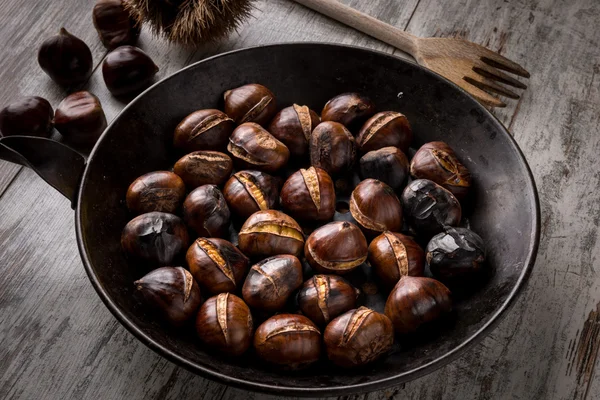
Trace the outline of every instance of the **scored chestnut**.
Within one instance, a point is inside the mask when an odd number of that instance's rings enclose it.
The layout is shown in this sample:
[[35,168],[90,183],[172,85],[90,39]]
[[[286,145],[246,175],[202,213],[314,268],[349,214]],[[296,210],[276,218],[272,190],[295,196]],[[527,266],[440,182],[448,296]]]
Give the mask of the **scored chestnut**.
[[342,277],[335,275],[315,275],[306,281],[300,290],[297,297],[298,304],[302,314],[308,317],[319,326],[324,326],[339,315],[355,307],[360,292]]
[[263,172],[247,170],[235,173],[227,182],[224,188],[223,193],[228,204],[232,211],[240,217],[247,218],[257,211],[266,210],[276,208],[279,200],[279,180]]
[[115,96],[129,96],[137,94],[148,87],[151,83],[159,68],[147,54],[137,47],[127,45],[118,47],[107,55],[102,66],[102,72],[104,81],[109,91]]
[[247,276],[242,289],[242,295],[246,303],[251,307],[255,309],[272,312],[281,310],[285,305],[292,293],[302,285],[303,276],[302,265],[298,258],[292,255],[278,255],[266,259],[252,266]]
[[158,171],[145,174],[134,180],[127,190],[126,199],[127,206],[130,211],[134,213],[139,214],[155,211],[171,213],[175,213],[184,200],[186,191],[184,181],[177,175],[168,171]]
[[32,97],[26,97],[8,105],[0,111],[0,137],[4,136],[21,135],[46,137],[50,136],[53,123],[54,112],[49,102],[43,98],[34,96]]
[[356,186],[351,195],[350,202],[350,211],[353,217],[365,232],[372,236],[385,231],[399,231],[402,226],[402,207],[398,198],[390,186],[376,179],[366,179]]
[[311,167],[307,169],[301,169],[290,176],[284,184],[281,193],[281,206],[292,216],[300,220],[304,220],[327,221],[332,219],[335,212],[336,201],[336,197],[334,184],[327,172],[319,168]]
[[181,326],[194,317],[202,301],[201,293],[199,288],[189,271],[181,267],[162,267],[152,271],[140,279],[134,282],[136,289],[141,292],[147,303],[159,313],[162,317],[172,325],[177,327]]
[[320,123],[313,131],[310,141],[310,155],[311,165],[325,170],[329,175],[334,176],[340,175],[350,171],[354,163],[356,155],[356,145],[355,140],[351,133],[340,123],[328,121]]
[[312,268],[319,273],[324,273],[345,274],[355,269],[367,260],[368,250],[366,238],[358,227],[351,222],[332,222],[321,227],[312,232],[308,238],[305,245],[305,257]]
[[411,237],[398,233],[386,231],[374,239],[369,246],[369,254],[368,259],[375,272],[385,286],[392,288],[403,276],[423,276],[424,270],[425,254],[423,250]]
[[409,174],[409,164],[406,156],[398,147],[385,147],[380,149],[371,151],[362,156],[359,162],[361,179],[366,179],[371,178],[379,180],[390,186],[394,191],[398,192],[403,189],[407,181]]
[[296,221],[287,215],[279,211],[273,210],[267,210],[265,211],[259,211],[251,215],[242,226],[238,236],[240,250],[249,257],[261,258],[282,254],[291,254],[298,257],[301,253],[304,245],[304,238],[302,230]]
[[206,184],[221,185],[228,179],[231,174],[233,167],[232,159],[227,155],[223,153],[215,151],[196,151],[184,156],[175,163],[174,168],[174,173],[181,177],[188,189],[193,189]]
[[294,105],[283,109],[274,117],[269,126],[268,131],[275,137],[286,145],[290,151],[291,155],[297,157],[303,157],[308,154],[308,145],[312,131],[320,122],[320,118],[317,113],[305,106],[300,106],[294,103]]
[[42,44],[38,53],[38,62],[43,71],[54,81],[60,85],[66,87],[82,84],[90,78],[93,70],[93,60],[91,51],[85,42],[68,32],[65,28],[61,28],[58,35],[52,37],[45,40]]
[[357,144],[361,151],[364,153],[386,147],[392,146],[400,148],[403,152],[407,152],[412,141],[412,131],[407,118],[402,113],[391,111],[377,113],[364,124],[357,137]]
[[55,127],[65,138],[73,143],[85,145],[89,146],[93,146],[107,126],[107,122],[104,111],[98,98],[94,95],[86,91],[81,91],[72,94],[63,99],[56,110],[54,121]]
[[321,354],[321,333],[314,323],[304,316],[292,314],[279,314],[268,319],[257,328],[253,342],[256,353],[261,359],[284,368],[295,370],[305,368],[319,359]]
[[174,146],[179,149],[188,152],[203,150],[209,150],[222,151],[226,148],[229,138],[235,127],[234,121],[221,111],[214,109],[204,109],[193,112],[181,121],[175,130],[174,137]]
[[134,45],[140,33],[140,30],[134,19],[125,8],[122,0],[98,0],[93,9],[93,23],[104,46],[109,50],[124,45]]
[[204,185],[195,189],[188,195],[183,204],[183,216],[185,223],[200,236],[211,237],[223,237],[228,233],[230,221],[230,212],[224,197],[216,185]]
[[262,85],[258,84],[248,84],[235,89],[229,90],[224,93],[225,109],[225,113],[231,117],[236,123],[241,124],[248,122],[253,122],[258,124],[264,126],[272,119],[277,110],[275,96],[269,89]]
[[210,298],[201,306],[196,319],[196,332],[201,341],[211,349],[224,353],[231,356],[239,356],[246,352],[252,343],[253,321],[251,313],[248,307],[243,300],[231,293],[221,293],[216,296]]
[[465,228],[459,228],[447,227],[444,231],[433,237],[428,244],[426,248],[426,260],[434,277],[443,281],[449,281],[475,274],[480,271],[485,260],[485,246],[482,238],[474,232]]
[[326,328],[323,336],[328,358],[335,364],[347,368],[362,366],[377,360],[390,351],[394,341],[394,332],[392,323],[387,316],[365,307],[361,307],[351,310],[334,319]]
[[365,120],[375,113],[375,105],[370,99],[357,93],[345,93],[337,96],[328,101],[322,110],[321,117],[322,121],[331,121],[338,122],[348,127]]
[[232,155],[234,159],[241,167],[246,168],[256,169],[267,172],[275,172],[287,164],[290,154],[289,150],[286,146],[258,124],[249,122],[238,126],[230,137],[227,149]]

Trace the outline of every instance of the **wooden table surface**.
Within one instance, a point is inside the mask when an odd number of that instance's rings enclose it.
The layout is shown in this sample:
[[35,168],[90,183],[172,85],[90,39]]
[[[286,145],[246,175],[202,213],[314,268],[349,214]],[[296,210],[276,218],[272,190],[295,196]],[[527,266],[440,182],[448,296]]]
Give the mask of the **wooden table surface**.
[[[527,157],[539,188],[542,210],[542,238],[537,261],[527,287],[498,328],[462,358],[429,375],[396,388],[357,396],[362,399],[600,399],[600,377],[594,377],[600,343],[600,277],[598,273],[600,205],[597,194],[600,181],[600,0],[344,0],[349,5],[411,33],[424,36],[459,36],[483,44],[524,65],[533,74],[521,99],[493,112],[511,131]],[[185,399],[230,399],[275,398],[231,388],[194,375],[161,358],[126,331],[107,310],[88,281],[78,254],[70,203],[29,170],[0,161],[0,399],[65,399],[70,398]],[[65,94],[40,71],[35,58],[39,44],[63,25],[90,45],[97,67],[106,53],[92,26],[91,11],[94,0],[0,0],[0,107],[24,95],[40,95],[56,106]],[[233,49],[276,42],[319,41],[353,44],[393,53],[394,49],[286,0],[258,0],[254,18],[226,41],[191,52],[162,42],[144,31],[140,43],[160,67],[160,79],[206,56]],[[125,106],[110,96],[97,68],[87,87],[100,98],[110,120]]]

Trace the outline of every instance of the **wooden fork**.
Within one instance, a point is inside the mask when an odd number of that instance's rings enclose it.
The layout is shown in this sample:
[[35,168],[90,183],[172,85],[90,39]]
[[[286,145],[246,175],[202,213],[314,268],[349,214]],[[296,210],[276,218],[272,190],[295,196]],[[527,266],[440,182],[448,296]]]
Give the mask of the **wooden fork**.
[[480,45],[462,39],[446,38],[419,38],[351,8],[335,0],[294,0],[294,1],[391,45],[413,56],[417,63],[430,69],[450,80],[459,86],[486,105],[493,107],[506,107],[505,102],[487,92],[499,94],[517,100],[520,96],[499,83],[526,90],[526,85],[500,70],[507,71],[522,77],[529,78],[530,74],[518,64]]

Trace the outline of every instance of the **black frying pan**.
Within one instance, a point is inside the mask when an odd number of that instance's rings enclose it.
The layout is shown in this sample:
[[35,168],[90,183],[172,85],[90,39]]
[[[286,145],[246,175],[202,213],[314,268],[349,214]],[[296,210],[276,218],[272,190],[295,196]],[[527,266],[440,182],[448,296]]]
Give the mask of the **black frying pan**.
[[[0,142],[0,157],[32,167],[46,180],[73,201],[76,212],[76,229],[79,248],[88,275],[101,298],[121,323],[144,343],[166,358],[198,374],[243,388],[285,395],[338,395],[385,388],[426,374],[452,361],[491,330],[525,284],[533,265],[539,241],[539,204],[533,177],[520,150],[505,128],[483,107],[455,85],[424,68],[389,55],[365,49],[327,44],[298,44],[268,46],[237,51],[217,56],[195,64],[158,83],[129,104],[104,133],[87,161],[67,147],[47,139],[16,137],[3,138]],[[236,360],[228,360],[205,351],[190,334],[176,333],[161,325],[136,296],[132,282],[146,273],[143,267],[127,263],[121,251],[119,242],[121,230],[130,218],[124,203],[126,189],[132,180],[146,172],[170,168],[174,160],[171,145],[173,131],[178,122],[191,112],[203,108],[219,108],[223,91],[251,82],[263,83],[275,93],[280,108],[296,102],[318,110],[334,95],[350,91],[364,93],[375,101],[379,110],[397,110],[403,112],[411,122],[416,139],[415,147],[432,140],[443,140],[450,144],[473,174],[476,209],[467,215],[471,227],[483,237],[489,251],[489,273],[479,289],[457,299],[454,319],[437,327],[435,334],[397,340],[394,353],[382,361],[362,369],[349,371],[333,368],[324,361],[317,367],[298,373],[285,373],[260,365],[252,355]],[[385,294],[366,299],[370,306],[381,309]]]

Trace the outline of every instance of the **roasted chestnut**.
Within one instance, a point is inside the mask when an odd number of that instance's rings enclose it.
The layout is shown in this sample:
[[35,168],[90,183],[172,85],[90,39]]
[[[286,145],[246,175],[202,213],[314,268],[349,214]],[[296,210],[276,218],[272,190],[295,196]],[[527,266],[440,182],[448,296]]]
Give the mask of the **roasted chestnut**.
[[270,175],[259,171],[246,170],[235,173],[226,183],[224,188],[223,193],[228,204],[232,211],[240,217],[247,218],[254,213],[258,211],[272,209],[277,206],[279,197],[279,181]]
[[67,96],[59,105],[56,111],[54,121],[56,129],[69,141],[73,143],[91,146],[96,142],[107,126],[107,121],[99,99],[94,95],[86,91],[80,91]]
[[270,318],[257,328],[254,338],[254,346],[256,353],[261,359],[284,368],[296,370],[304,368],[317,361],[321,354],[321,333],[314,323],[304,316],[292,314],[280,314]]
[[164,267],[153,270],[142,278],[134,282],[136,289],[140,291],[147,303],[159,313],[170,324],[178,327],[184,325],[188,320],[192,319],[195,315],[202,302],[201,292],[190,272],[181,267]]
[[87,81],[91,77],[93,66],[93,60],[91,52],[88,46],[80,39],[69,33],[65,28],[61,28],[59,34],[44,41],[41,46],[38,53],[38,62],[43,71],[51,77],[59,85],[67,87],[81,84]]
[[385,314],[391,319],[395,332],[402,334],[414,332],[422,325],[438,318],[452,309],[451,294],[447,287],[435,279],[423,277],[414,277],[406,276],[400,279],[390,294],[386,302],[385,309]]
[[412,141],[412,131],[409,123],[406,117],[402,113],[391,111],[377,113],[364,124],[357,137],[357,144],[361,151],[364,153],[386,147],[392,146],[400,148],[403,152],[407,152]]
[[145,52],[138,48],[133,46],[122,46],[117,48],[108,54],[103,63],[102,70],[104,81],[109,91],[115,96],[128,96],[136,94],[147,88],[151,83],[153,78],[159,69],[149,56]]
[[375,113],[375,105],[370,99],[357,93],[344,93],[333,98],[327,102],[322,111],[321,116],[322,121],[332,121],[340,123],[348,127],[365,120]]
[[291,155],[297,157],[303,157],[308,154],[308,145],[312,131],[320,122],[320,117],[306,106],[295,105],[283,109],[274,117],[269,126],[268,131],[275,137],[286,145],[290,151]]
[[197,151],[186,155],[177,161],[174,166],[174,171],[184,182],[189,189],[193,189],[200,186],[208,184],[219,185],[223,184],[230,177],[233,167],[232,161],[229,156],[223,153],[214,151]]
[[183,217],[186,224],[200,236],[209,237],[223,237],[228,233],[230,222],[230,212],[224,197],[216,185],[204,185],[195,189],[188,195],[183,204]]
[[215,238],[198,238],[189,248],[186,255],[186,261],[192,274],[203,290],[209,293],[214,294],[237,291],[242,285],[245,276],[249,266],[249,261],[247,257],[231,243],[223,239]]
[[458,228],[447,227],[444,231],[433,237],[428,244],[426,250],[426,260],[434,277],[443,281],[452,281],[454,279],[472,275],[480,271],[485,260],[485,246],[481,237],[469,229],[457,227]]
[[290,176],[285,183],[281,191],[281,206],[292,216],[300,220],[328,221],[332,219],[335,212],[336,201],[335,188],[333,182],[327,172],[319,168],[311,167],[308,169],[301,169]]
[[221,293],[216,296],[210,298],[201,306],[196,318],[196,331],[201,341],[211,349],[224,353],[231,356],[239,356],[246,352],[252,343],[253,321],[251,313],[248,307],[243,300],[231,293]]
[[237,127],[229,139],[228,150],[241,167],[261,170],[267,172],[275,172],[285,165],[288,161],[290,153],[287,147],[259,125],[255,123],[244,123]]
[[344,274],[353,270],[366,261],[368,253],[367,241],[360,229],[355,225],[349,222],[332,222],[313,231],[306,241],[304,252],[307,260],[312,268],[319,273],[325,273]]
[[0,111],[0,136],[25,135],[32,136],[49,137],[52,128],[54,113],[50,104],[47,100],[40,97],[26,97],[16,102],[10,104]]
[[390,319],[385,315],[365,307],[360,308],[349,311],[338,317],[328,324],[323,336],[328,358],[335,364],[347,368],[362,366],[378,359],[390,351],[394,341],[394,331]]
[[351,134],[342,124],[335,122],[321,122],[314,130],[311,136],[310,143],[310,153],[311,165],[325,170],[329,175],[334,176],[340,175],[349,172],[354,163],[356,155],[356,146],[354,138]]
[[135,214],[139,214],[157,211],[171,213],[175,213],[184,200],[186,192],[185,185],[179,176],[169,171],[158,171],[145,174],[139,177],[129,186],[126,196],[126,201],[128,209]]
[[175,215],[161,212],[150,212],[136,217],[127,224],[122,232],[121,241],[121,246],[126,253],[136,258],[146,262],[153,266],[164,266],[171,265],[176,257],[188,248],[189,244],[189,238],[187,229],[182,219]]
[[298,294],[297,299],[299,307],[303,315],[305,315],[318,325],[323,326],[327,324],[339,315],[355,307],[357,299],[359,295],[359,291],[343,278],[335,275],[315,275],[305,282]]
[[302,285],[303,277],[302,265],[296,256],[284,254],[286,255],[279,255],[268,258],[252,266],[247,276],[242,289],[242,295],[245,301],[250,307],[263,311],[268,311],[272,312],[281,310],[285,305],[292,293]]
[[238,236],[240,250],[249,257],[262,258],[282,254],[291,254],[298,257],[301,253],[304,245],[304,238],[302,230],[296,221],[287,215],[279,211],[273,210],[267,210],[265,211],[259,211],[251,215],[242,226]]
[[123,45],[133,45],[137,41],[140,31],[135,21],[124,7],[123,0],[98,0],[93,9],[93,23],[104,46],[110,50]]
[[428,143],[422,146],[413,157],[410,166],[410,171],[412,176],[418,179],[428,179],[440,185],[451,192],[459,201],[465,198],[471,185],[471,176],[468,170],[458,159],[452,148],[442,141]]
[[401,150],[396,147],[385,147],[380,149],[368,152],[359,160],[360,170],[360,174],[363,179],[373,178],[381,181],[390,186],[393,190],[397,192],[403,189],[407,181],[409,174],[409,165],[407,157]]
[[350,202],[350,211],[353,217],[364,230],[367,234],[374,235],[386,231],[399,231],[402,226],[402,207],[398,198],[391,187],[381,181],[374,179],[366,179],[359,184],[352,192]]
[[174,137],[174,146],[186,152],[191,152],[201,150],[211,150],[222,151],[226,148],[229,138],[235,127],[234,121],[221,111],[214,109],[206,109],[193,112],[181,121],[175,130]]
[[276,113],[276,102],[274,94],[266,87],[259,84],[248,84],[235,89],[229,90],[224,93],[225,109],[225,113],[231,117],[236,123],[241,124],[248,122],[253,122],[263,126],[266,126]]
[[424,268],[425,254],[423,250],[411,237],[398,233],[386,231],[374,239],[369,246],[369,262],[384,285],[391,289],[403,276],[422,276],[424,272]]
[[446,226],[457,226],[460,222],[462,213],[460,204],[453,194],[439,185],[429,180],[419,179],[411,182],[404,190],[401,199],[403,207],[407,220],[419,235],[429,238],[443,231]]

